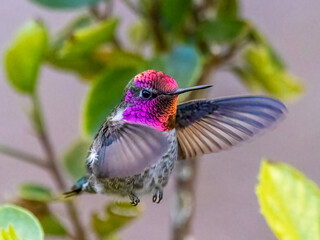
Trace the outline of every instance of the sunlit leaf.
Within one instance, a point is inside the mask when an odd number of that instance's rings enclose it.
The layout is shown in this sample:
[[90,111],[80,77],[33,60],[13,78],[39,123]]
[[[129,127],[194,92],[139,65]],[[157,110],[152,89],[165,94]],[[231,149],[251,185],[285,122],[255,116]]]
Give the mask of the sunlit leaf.
[[172,29],[174,30],[181,26],[190,11],[192,4],[192,0],[162,0],[161,2],[160,0],[161,8],[161,12],[163,19],[164,17],[165,24],[168,29]]
[[30,200],[39,201],[48,201],[52,200],[52,197],[51,190],[48,188],[40,185],[34,184],[25,183],[25,184],[20,185],[19,190],[19,196],[22,198]]
[[259,176],[259,184],[257,187],[257,194],[262,212],[268,224],[278,238],[280,240],[313,240],[320,239],[320,192],[318,187],[301,173],[295,169],[288,165],[280,163],[276,163],[265,161],[262,164]]
[[11,44],[7,50],[5,54],[5,66],[7,74],[8,79],[14,88],[20,92],[30,94],[34,92],[36,85],[40,65],[43,60],[47,44],[47,31],[45,27],[41,22],[37,21],[29,21],[22,27]]
[[74,181],[76,181],[82,177],[86,175],[86,171],[85,164],[91,142],[89,139],[81,139],[72,144],[72,145],[67,151],[64,155],[63,160],[64,158],[64,165],[67,171]]
[[83,125],[85,133],[94,136],[112,109],[118,105],[120,101],[123,96],[123,92],[127,84],[137,73],[136,69],[132,68],[118,68],[120,69],[115,69],[102,74],[94,83],[90,90],[85,102],[83,120]]
[[235,72],[246,85],[252,90],[257,92],[262,90],[275,97],[279,98],[283,100],[291,100],[296,98],[302,94],[303,90],[303,85],[299,82],[297,78],[292,75],[288,72],[279,68],[277,64],[271,58],[269,50],[263,45],[255,45],[248,48],[245,53],[244,57],[245,63],[242,68],[237,68]]
[[208,41],[212,43],[220,44],[224,44],[233,43],[242,39],[248,34],[249,30],[249,25],[246,21],[239,20],[217,19],[216,20],[208,21],[203,23],[199,26],[198,33],[198,38]]
[[92,226],[97,235],[101,237],[108,237],[112,236],[114,239],[116,233],[121,229],[130,223],[136,218],[140,216],[142,212],[139,206],[133,206],[129,203],[110,203],[106,208],[105,215],[97,214],[92,214]]
[[238,8],[239,8],[238,4],[238,0],[219,0],[217,8],[217,16],[218,18],[233,19],[237,19],[238,17]]
[[148,68],[164,72],[176,80],[180,88],[189,87],[193,85],[201,73],[202,67],[202,60],[197,50],[192,46],[180,46],[173,49],[169,54],[163,55],[151,60],[146,67]]
[[67,234],[66,230],[57,217],[52,214],[47,214],[49,215],[41,216],[39,219],[39,220],[46,235],[55,236],[66,236]]
[[43,240],[44,236],[43,231],[39,222],[30,212],[20,207],[15,206],[13,205],[8,204],[0,206],[0,229],[8,230],[11,225],[14,230],[15,234],[19,240],[25,239],[26,240]]
[[256,29],[252,27],[251,27],[249,36],[254,43],[264,46],[269,53],[269,55],[275,67],[276,67],[280,70],[285,70],[286,67],[282,59],[281,58],[274,49],[264,36],[263,36],[261,32],[260,32]]
[[105,0],[30,0],[33,2],[41,5],[45,7],[57,9],[73,9],[88,6],[99,3],[100,2]]
[[77,57],[89,52],[95,49],[102,44],[106,43],[112,40],[114,36],[115,30],[118,23],[118,19],[114,18],[109,19],[101,22],[96,23],[92,25],[75,30],[69,38],[65,41],[63,46],[59,52],[60,57],[62,58]]
[[46,235],[57,236],[63,236],[67,235],[67,233],[64,227],[59,220],[52,212],[48,205],[48,203],[43,201],[31,200],[24,198],[20,197],[14,201],[14,204],[24,208],[31,212],[37,218],[41,225]]
[[9,228],[7,232],[5,229],[0,229],[0,240],[19,240],[19,239],[16,234],[15,231],[11,225],[9,225]]

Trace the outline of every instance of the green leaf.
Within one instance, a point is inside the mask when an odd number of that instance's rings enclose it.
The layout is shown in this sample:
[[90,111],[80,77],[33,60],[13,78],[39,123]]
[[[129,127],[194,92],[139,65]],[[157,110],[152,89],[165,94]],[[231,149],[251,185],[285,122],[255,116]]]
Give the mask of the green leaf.
[[35,3],[36,3],[45,7],[57,9],[74,9],[82,7],[84,7],[96,4],[104,0],[30,0]]
[[19,240],[19,239],[16,234],[15,231],[11,225],[9,225],[9,227],[8,231],[4,230],[5,229],[0,229],[0,240]]
[[273,163],[265,160],[262,164],[259,176],[259,184],[256,190],[262,212],[268,224],[278,238],[280,240],[311,240],[320,239],[320,192],[318,187],[301,173],[292,167],[288,165],[280,163]]
[[66,236],[67,234],[66,230],[57,217],[52,214],[47,214],[49,215],[41,216],[39,219],[39,220],[46,235],[55,236]]
[[29,183],[20,185],[19,190],[19,196],[24,199],[38,201],[48,201],[52,200],[52,196],[51,191],[49,188],[42,186],[34,184],[27,184]]
[[20,207],[15,206],[13,205],[8,204],[0,206],[0,229],[8,229],[10,225],[12,226],[18,239],[33,240],[43,240],[44,236],[43,231],[39,222],[30,212]]
[[180,88],[190,87],[194,84],[201,73],[202,67],[202,60],[197,50],[192,46],[180,46],[173,49],[169,54],[163,55],[151,60],[147,65],[147,68],[165,72],[165,73],[174,78],[177,82]]
[[64,155],[63,160],[64,158],[64,165],[67,171],[74,181],[78,180],[82,177],[86,175],[86,171],[85,164],[90,146],[91,142],[89,139],[79,139],[79,140],[72,144],[72,145],[67,151]]
[[118,104],[123,96],[123,92],[127,84],[138,72],[133,68],[120,68],[109,71],[102,74],[94,83],[88,94],[87,98],[85,102],[83,120],[83,124],[85,133],[94,136],[99,129],[99,128],[113,108]]
[[236,42],[244,38],[248,34],[249,30],[249,25],[247,22],[240,20],[218,19],[210,21],[203,22],[200,26],[197,33],[199,38],[212,43],[219,44],[227,44]]
[[279,98],[283,100],[291,100],[296,98],[302,94],[303,90],[303,85],[293,76],[288,72],[278,67],[277,63],[274,62],[267,47],[263,45],[253,45],[247,49],[244,55],[245,65],[241,68],[237,68],[235,72],[243,82],[247,85],[249,89],[256,92],[262,90],[275,97]]
[[217,17],[221,19],[223,18],[228,19],[237,19],[238,17],[238,8],[239,8],[238,4],[238,0],[221,0],[218,2],[217,9]]
[[105,216],[101,216],[101,214],[92,214],[92,226],[97,235],[101,237],[107,238],[112,237],[114,238],[116,233],[121,229],[130,223],[135,219],[141,215],[142,211],[138,206],[133,206],[129,203],[112,203],[107,206],[105,213]]
[[105,43],[109,42],[113,39],[115,32],[116,27],[118,23],[118,19],[114,18],[109,19],[101,22],[96,23],[92,25],[75,30],[72,34],[64,43],[58,54],[62,58],[78,57],[92,51],[101,45]]
[[161,8],[161,14],[164,19],[166,27],[169,29],[175,30],[181,26],[188,15],[191,9],[192,5],[192,0],[163,0],[159,3],[161,4],[160,10]]
[[280,70],[285,70],[286,67],[282,59],[281,58],[274,49],[264,36],[256,29],[252,27],[251,27],[249,36],[253,42],[257,44],[257,45],[261,45],[265,47],[269,53],[269,55],[275,67],[276,67]]
[[45,52],[47,45],[47,31],[45,27],[41,22],[37,21],[29,21],[22,27],[11,44],[7,50],[5,54],[5,66],[7,74],[8,80],[17,91],[28,94],[32,94],[36,88],[36,84],[40,65],[43,60]]

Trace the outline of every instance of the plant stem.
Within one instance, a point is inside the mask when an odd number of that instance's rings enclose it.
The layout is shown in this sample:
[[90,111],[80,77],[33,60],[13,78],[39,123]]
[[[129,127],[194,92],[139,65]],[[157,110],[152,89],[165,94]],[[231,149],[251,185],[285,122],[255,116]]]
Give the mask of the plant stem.
[[[34,94],[32,100],[34,108],[33,117],[34,122],[35,126],[34,126],[36,130],[40,141],[47,156],[48,162],[48,169],[52,175],[56,183],[59,190],[62,191],[66,191],[66,185],[62,175],[57,164],[57,160],[47,133],[47,129],[45,127],[42,110],[37,94]],[[80,240],[84,240],[86,239],[84,230],[82,226],[79,218],[77,212],[74,202],[70,201],[65,203],[66,208],[70,219],[73,225],[74,230],[75,234],[75,239]]]
[[[192,221],[195,211],[196,193],[195,195],[196,182],[200,159],[198,158],[180,160],[176,165],[175,170],[175,185],[174,206],[171,215],[172,228],[171,231],[171,240],[183,240],[192,239]],[[210,75],[214,69],[227,62],[230,58],[234,56],[239,47],[237,46],[231,46],[228,51],[221,55],[215,56],[211,55],[204,66],[201,76],[197,79],[197,85],[210,84]],[[203,91],[193,91],[188,95],[188,100],[203,98]]]
[[38,167],[40,167],[44,169],[48,169],[48,165],[45,163],[43,159],[38,158],[38,157],[31,154],[18,149],[3,145],[0,145],[0,153],[17,159],[34,165]]

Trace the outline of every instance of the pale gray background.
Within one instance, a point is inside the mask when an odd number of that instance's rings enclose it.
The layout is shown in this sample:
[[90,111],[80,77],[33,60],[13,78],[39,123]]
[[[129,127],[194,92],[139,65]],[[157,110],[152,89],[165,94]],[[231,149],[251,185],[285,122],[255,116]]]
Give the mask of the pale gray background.
[[[267,36],[285,60],[289,69],[302,79],[306,86],[306,94],[296,103],[288,104],[289,114],[287,118],[276,130],[265,135],[248,144],[230,151],[208,156],[202,159],[197,191],[197,211],[194,221],[195,236],[199,239],[240,240],[269,240],[275,238],[260,214],[255,192],[255,188],[261,157],[266,156],[289,163],[298,168],[320,185],[319,170],[320,165],[319,152],[320,129],[318,124],[320,115],[319,73],[320,59],[319,45],[320,41],[319,20],[320,2],[316,0],[297,1],[287,0],[280,1],[276,0],[265,1],[243,0],[243,9],[245,16],[252,20]],[[46,66],[41,73],[40,90],[51,138],[57,151],[62,152],[72,140],[77,138],[81,108],[87,90],[85,85],[79,82],[73,75],[56,72]],[[41,149],[34,137],[26,116],[29,106],[28,100],[15,94],[5,81],[4,72],[0,70],[0,141],[33,152],[41,154]],[[27,20],[34,17],[42,17],[54,33],[77,13],[52,11],[35,6],[26,0],[16,0],[14,1],[3,1],[0,8],[0,51],[1,55],[15,32]],[[152,204],[150,196],[141,200],[146,211],[142,217],[123,232],[124,239],[169,239],[169,209],[173,189],[172,184],[166,188],[163,202],[159,205]],[[18,184],[24,181],[38,181],[53,185],[48,174],[34,167],[0,155],[0,193],[1,201],[4,202],[12,197]],[[231,75],[224,73],[219,73],[214,76],[215,86],[211,97],[245,94],[245,89]],[[92,209],[100,209],[108,196],[86,196],[80,198],[78,203],[85,220]],[[120,27],[124,27],[135,17],[120,4],[116,4],[116,13],[126,16]],[[62,217],[65,213],[60,209],[59,213]],[[122,34],[122,40],[126,34]]]

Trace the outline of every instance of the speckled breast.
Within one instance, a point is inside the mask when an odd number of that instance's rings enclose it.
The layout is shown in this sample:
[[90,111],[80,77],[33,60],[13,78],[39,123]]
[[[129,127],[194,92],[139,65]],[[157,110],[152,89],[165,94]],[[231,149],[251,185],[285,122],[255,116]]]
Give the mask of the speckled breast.
[[112,193],[124,196],[133,193],[137,195],[141,195],[152,192],[157,189],[162,189],[166,185],[173,170],[174,164],[177,159],[177,140],[176,136],[175,129],[163,132],[163,134],[166,134],[169,142],[170,146],[167,152],[162,156],[160,160],[144,171],[143,173],[128,177],[122,178],[103,179],[99,179],[92,175],[89,178],[89,182],[88,187],[92,189],[86,189],[90,192],[103,193]]

